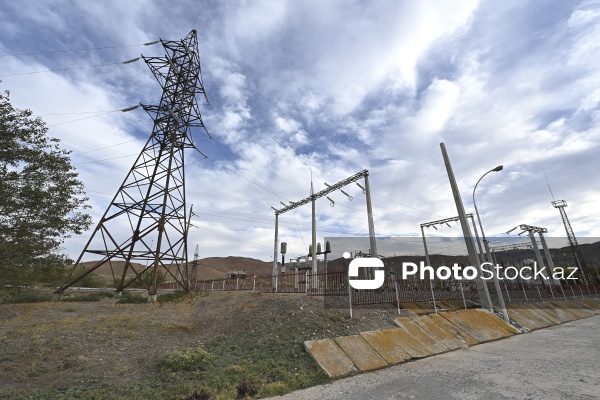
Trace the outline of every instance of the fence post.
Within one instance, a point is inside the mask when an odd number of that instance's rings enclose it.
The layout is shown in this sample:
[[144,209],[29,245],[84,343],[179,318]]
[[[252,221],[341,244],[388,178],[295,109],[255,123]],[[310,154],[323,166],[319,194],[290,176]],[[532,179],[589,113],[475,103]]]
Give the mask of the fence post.
[[253,292],[255,291],[256,285],[256,275],[254,275],[253,284]]
[[435,311],[436,311],[436,315],[438,312],[435,297],[432,283],[432,279],[429,279],[430,288],[433,302]]
[[505,286],[505,290],[507,294],[507,298],[509,303],[511,302],[510,295],[508,290],[507,285],[505,280],[503,280],[504,286]]
[[467,306],[465,298],[464,293],[462,282],[463,281],[459,281],[460,289],[461,289],[461,293],[465,310],[467,309]]
[[236,291],[239,290],[239,277],[236,277]]
[[350,317],[352,320],[352,300],[351,289],[352,289],[349,283],[349,277],[348,279],[348,287],[349,305]]
[[225,291],[225,286],[226,280],[223,280],[223,289],[221,290]]
[[397,310],[399,315],[400,315],[399,294],[398,290],[398,286],[397,281],[394,273],[394,286],[396,294],[397,306]]
[[305,292],[308,293],[308,289],[309,285],[308,280],[310,275],[307,270],[305,274]]
[[211,291],[214,290],[214,281],[212,281],[211,284]]

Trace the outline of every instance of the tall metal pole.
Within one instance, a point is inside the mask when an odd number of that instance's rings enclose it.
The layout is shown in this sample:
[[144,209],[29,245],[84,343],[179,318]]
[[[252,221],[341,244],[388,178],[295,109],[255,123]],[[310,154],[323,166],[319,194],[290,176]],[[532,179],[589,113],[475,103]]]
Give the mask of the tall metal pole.
[[478,246],[480,257],[483,257],[484,253],[482,248],[476,224],[472,214],[470,216],[471,220],[475,235],[476,242]]
[[[431,266],[428,250],[426,242],[425,234],[424,232],[423,225],[421,225],[422,238],[424,247],[426,262],[426,266]],[[434,307],[437,315],[438,311],[436,303],[435,296],[432,283],[432,279],[429,280],[431,294],[432,296],[432,300],[434,303]]]
[[478,258],[473,238],[467,221],[463,203],[458,188],[450,162],[444,143],[442,142],[440,145],[449,180],[452,190],[465,240],[471,265],[475,267],[479,270],[479,275],[476,279],[476,285],[480,300],[481,306],[483,308],[493,311],[493,306],[486,283],[481,277],[481,264]]
[[370,192],[369,179],[368,180],[369,175],[368,170],[364,177],[365,185],[366,196],[368,219],[368,223],[370,242],[371,255],[375,257],[378,256],[374,226],[372,209]]
[[545,238],[543,234],[543,232],[539,231],[538,234],[540,238],[541,242],[549,269],[549,275],[551,279],[550,281],[552,284],[555,283],[553,278],[552,275],[554,271],[554,264],[548,247]]
[[314,195],[313,184],[311,180],[311,192],[312,200],[311,198],[312,206],[312,249],[311,253],[312,263],[313,285],[317,284],[315,282],[317,271],[317,256],[316,252],[317,252],[316,244],[317,240],[316,233],[316,199]]
[[278,214],[276,211],[275,216],[275,223],[274,246],[273,263],[272,268],[272,291],[276,291],[277,282],[276,277],[277,279],[277,270],[278,248]]
[[[536,259],[538,265],[540,269],[544,268],[544,266],[540,251],[534,236],[534,231],[530,229],[528,232],[532,245]],[[544,279],[542,277],[542,283],[545,285]]]
[[[475,200],[475,191],[479,182],[488,174],[491,172],[497,172],[502,170],[503,166],[501,165],[485,173],[477,182],[474,188],[473,193],[473,201],[483,240],[486,252],[486,256],[487,262],[493,264],[493,260],[491,254],[489,244],[484,232],[479,214]],[[506,309],[502,292],[500,287],[498,278],[496,273],[493,273],[493,278],[494,287],[496,291],[500,308],[503,316],[503,318],[506,322],[510,322]]]

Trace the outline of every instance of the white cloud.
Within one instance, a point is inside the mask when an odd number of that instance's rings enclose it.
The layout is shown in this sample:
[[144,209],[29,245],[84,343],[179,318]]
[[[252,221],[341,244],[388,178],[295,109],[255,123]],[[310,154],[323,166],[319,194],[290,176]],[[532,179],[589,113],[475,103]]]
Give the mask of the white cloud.
[[[194,136],[197,145],[210,156],[206,161],[189,152],[187,199],[203,212],[194,221],[199,228],[190,233],[190,250],[200,243],[202,256],[239,254],[271,259],[273,215],[269,207],[308,197],[312,168],[315,190],[369,168],[377,233],[386,235],[419,234],[419,223],[456,214],[438,143],[445,141],[468,210],[473,185],[482,174],[501,163],[506,170],[486,177],[476,189],[486,233],[497,234],[519,223],[548,226],[552,234],[563,235],[559,212],[552,208],[542,171],[545,167],[556,194],[570,201],[569,215],[577,233],[598,235],[597,200],[600,190],[597,178],[600,135],[600,73],[598,69],[599,2],[552,2],[544,11],[534,2],[494,3],[488,1],[446,2],[400,2],[383,0],[372,2],[307,1],[216,2],[199,10],[195,1],[175,5],[158,2],[80,3],[73,7],[47,2],[24,2],[20,9],[8,7],[0,19],[6,35],[0,41],[3,54],[141,43],[155,38],[178,39],[197,27],[205,84],[212,107],[201,106],[204,120],[216,143],[198,131]],[[154,103],[160,96],[160,88],[142,63],[4,78],[1,88],[10,88],[15,105],[42,114],[120,109],[140,101]],[[116,113],[50,128],[53,135],[61,138],[65,146],[81,153],[133,140],[132,142],[73,157],[74,164],[138,153],[153,124],[140,110],[128,114]],[[0,74],[117,62],[139,55],[161,55],[162,47],[135,47],[5,58]],[[352,184],[345,190],[356,199],[351,202],[340,192],[331,193],[335,208],[325,198],[318,201],[319,235],[367,234],[364,198],[359,187]],[[134,161],[130,157],[77,165],[92,199],[95,222]],[[296,254],[304,253],[310,237],[310,205],[282,216],[281,234]],[[65,244],[74,257],[87,238],[78,237]],[[47,116],[49,126],[72,118]]]

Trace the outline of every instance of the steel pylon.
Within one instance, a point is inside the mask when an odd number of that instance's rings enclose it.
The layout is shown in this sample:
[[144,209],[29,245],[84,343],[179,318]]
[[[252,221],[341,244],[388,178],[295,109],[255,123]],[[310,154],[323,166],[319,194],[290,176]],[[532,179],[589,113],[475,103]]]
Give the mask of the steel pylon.
[[566,231],[570,249],[575,262],[581,274],[584,279],[584,283],[587,283],[587,278],[588,271],[586,262],[584,258],[572,227],[568,218],[566,212],[564,208],[567,207],[567,202],[564,200],[556,200],[552,202],[553,207],[559,209],[564,226]]
[[[147,289],[151,300],[156,298],[158,273],[164,273],[167,279],[174,279],[182,288],[189,290],[190,286],[187,262],[187,240],[191,210],[189,216],[186,207],[184,156],[186,148],[193,148],[203,155],[195,146],[190,135],[190,128],[202,128],[208,133],[203,123],[196,99],[197,93],[206,96],[202,81],[196,29],[192,31],[181,41],[161,41],[166,53],[163,57],[142,57],[163,89],[159,105],[141,105],[154,121],[152,133],[92,234],[64,283],[55,293],[54,299],[60,299],[63,291],[103,265],[109,264],[117,292],[120,292],[134,281],[138,281]],[[81,259],[87,254],[98,255],[100,259],[91,263],[82,264]],[[144,268],[132,268],[132,262],[140,263]]]

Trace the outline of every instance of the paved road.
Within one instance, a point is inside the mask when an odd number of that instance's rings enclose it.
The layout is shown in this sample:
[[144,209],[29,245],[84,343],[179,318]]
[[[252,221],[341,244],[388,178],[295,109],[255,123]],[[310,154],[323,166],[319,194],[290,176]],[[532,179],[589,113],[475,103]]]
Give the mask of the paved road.
[[600,399],[600,315],[589,318],[509,338],[427,358],[377,371],[335,381],[329,384],[294,392],[275,399],[308,400],[425,399],[429,400],[444,399],[545,399]]

